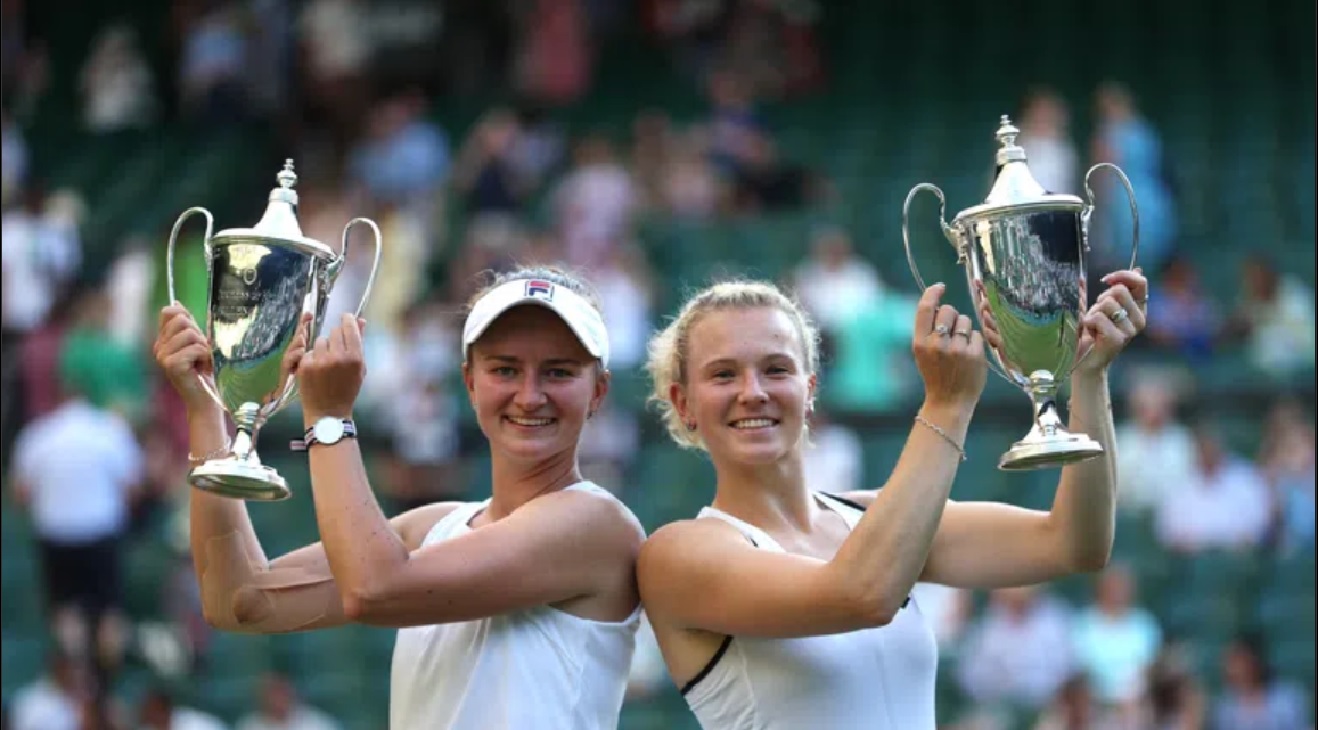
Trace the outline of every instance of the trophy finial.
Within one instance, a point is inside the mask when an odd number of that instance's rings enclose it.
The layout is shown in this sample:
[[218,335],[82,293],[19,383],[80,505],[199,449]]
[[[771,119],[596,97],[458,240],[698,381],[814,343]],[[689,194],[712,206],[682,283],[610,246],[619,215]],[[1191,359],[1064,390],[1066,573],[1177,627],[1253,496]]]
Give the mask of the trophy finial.
[[283,169],[276,174],[278,186],[271,189],[268,198],[268,205],[264,215],[253,229],[262,235],[287,239],[301,239],[302,233],[295,214],[299,200],[298,193],[294,190],[298,177],[294,170],[294,161],[290,158],[286,158]]
[[294,160],[288,157],[285,161],[283,170],[277,174],[277,180],[280,186],[285,189],[292,189],[296,184],[298,179],[294,169]]
[[1001,146],[997,153],[997,162],[999,166],[1015,161],[1025,162],[1026,158],[1024,149],[1017,145],[1016,140],[1021,131],[1011,121],[1008,115],[1003,114],[1000,119],[1000,126],[995,136]]

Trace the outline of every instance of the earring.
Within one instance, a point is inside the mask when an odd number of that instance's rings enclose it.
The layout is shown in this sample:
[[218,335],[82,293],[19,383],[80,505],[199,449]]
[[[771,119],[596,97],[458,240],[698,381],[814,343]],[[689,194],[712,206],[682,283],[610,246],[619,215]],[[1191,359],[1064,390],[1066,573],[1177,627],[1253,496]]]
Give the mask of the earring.
[[694,422],[689,422],[685,424],[688,431],[695,431],[697,427]]

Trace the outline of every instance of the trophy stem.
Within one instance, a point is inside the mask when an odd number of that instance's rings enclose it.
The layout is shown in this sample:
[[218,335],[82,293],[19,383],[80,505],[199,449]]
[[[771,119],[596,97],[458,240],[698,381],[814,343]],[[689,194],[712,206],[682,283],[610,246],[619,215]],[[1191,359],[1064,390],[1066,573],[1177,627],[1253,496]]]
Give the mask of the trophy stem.
[[253,501],[280,501],[291,495],[285,481],[275,470],[263,465],[254,447],[256,426],[253,417],[258,411],[256,404],[244,404],[235,415],[237,428],[229,457],[209,460],[196,467],[189,475],[189,483],[197,489],[225,497]]
[[1034,407],[1035,423],[1026,437],[1016,443],[1000,458],[999,470],[1027,470],[1057,467],[1097,457],[1104,452],[1103,446],[1084,434],[1072,434],[1065,427],[1058,413],[1055,384],[1049,376],[1045,382],[1034,376],[1029,394]]

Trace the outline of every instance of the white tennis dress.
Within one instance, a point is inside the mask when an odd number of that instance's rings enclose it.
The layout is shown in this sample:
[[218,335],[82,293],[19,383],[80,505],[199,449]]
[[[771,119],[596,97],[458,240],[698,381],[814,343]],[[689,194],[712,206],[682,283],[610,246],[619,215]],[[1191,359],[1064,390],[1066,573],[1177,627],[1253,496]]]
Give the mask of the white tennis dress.
[[[407,628],[398,630],[391,669],[390,729],[397,730],[616,730],[639,625],[640,608],[622,622],[591,621],[545,606],[479,620]],[[470,531],[469,521],[490,503],[486,501],[459,506],[431,529],[422,543],[428,546]],[[590,482],[581,482],[566,489],[612,495]]]
[[[728,637],[705,669],[681,690],[704,730],[933,730],[938,651],[933,631],[912,596],[887,626],[839,634],[786,639]],[[760,549],[783,552],[781,546],[762,530],[714,508],[706,506],[699,516],[718,518],[733,526]],[[841,515],[853,530],[863,510],[816,492],[817,502]]]

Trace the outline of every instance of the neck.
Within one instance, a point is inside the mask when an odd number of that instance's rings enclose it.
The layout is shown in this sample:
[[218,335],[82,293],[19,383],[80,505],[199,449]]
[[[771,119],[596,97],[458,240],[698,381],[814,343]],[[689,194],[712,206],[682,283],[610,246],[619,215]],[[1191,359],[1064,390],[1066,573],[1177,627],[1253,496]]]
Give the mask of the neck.
[[714,461],[718,477],[714,507],[767,531],[778,529],[797,532],[809,532],[817,506],[805,483],[800,453],[795,451],[775,463],[760,465],[731,464]]
[[582,480],[575,450],[569,450],[538,462],[524,463],[494,454],[492,468],[492,498],[487,514],[492,521],[506,516],[536,497],[563,489]]

